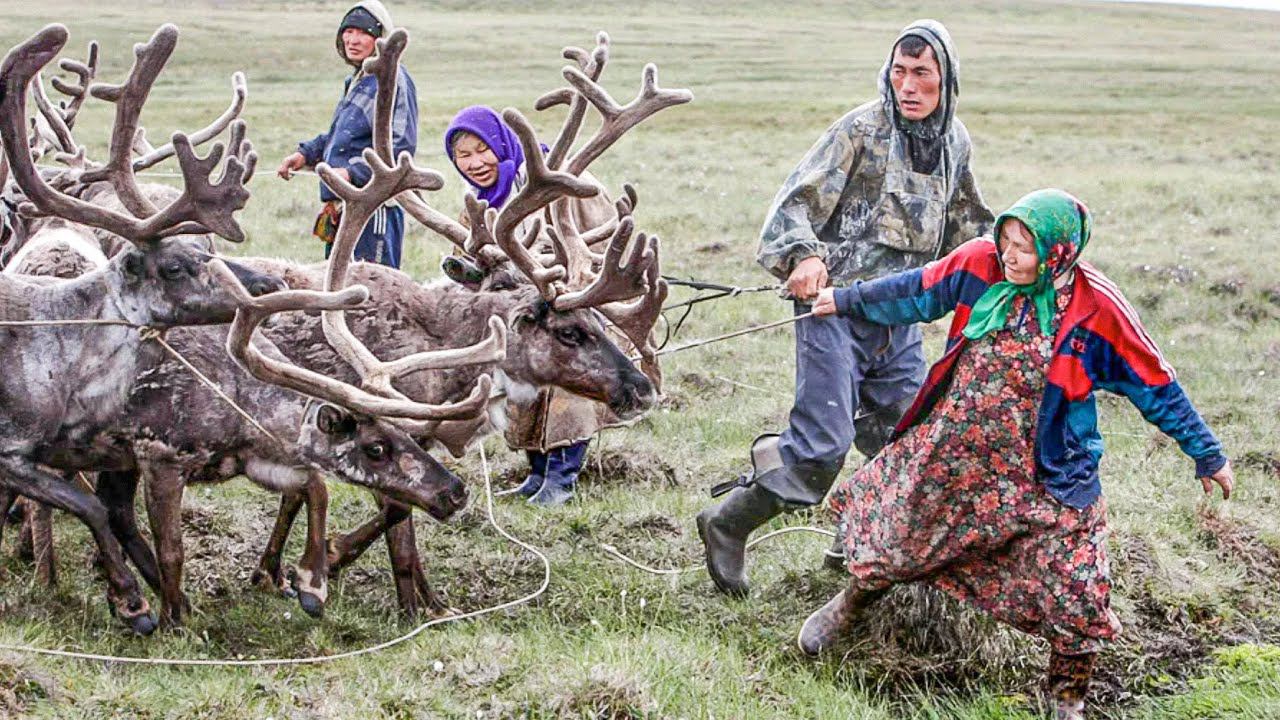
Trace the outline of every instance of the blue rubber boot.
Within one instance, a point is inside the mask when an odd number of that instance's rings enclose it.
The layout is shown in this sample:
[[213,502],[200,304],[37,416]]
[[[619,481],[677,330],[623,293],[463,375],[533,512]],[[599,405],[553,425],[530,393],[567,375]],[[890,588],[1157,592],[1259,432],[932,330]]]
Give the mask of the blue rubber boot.
[[531,470],[529,474],[521,485],[516,489],[516,493],[526,498],[533,497],[543,487],[548,461],[548,455],[540,452],[532,451],[526,451]]
[[584,461],[589,441],[582,441],[572,445],[552,450],[548,455],[544,482],[541,489],[528,501],[532,504],[549,507],[560,506],[572,499],[575,484]]

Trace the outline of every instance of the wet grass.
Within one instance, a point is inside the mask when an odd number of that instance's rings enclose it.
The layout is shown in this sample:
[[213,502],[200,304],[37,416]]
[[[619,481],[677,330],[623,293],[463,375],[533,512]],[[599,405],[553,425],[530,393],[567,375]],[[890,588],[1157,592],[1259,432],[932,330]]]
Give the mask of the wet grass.
[[[597,168],[610,187],[633,181],[640,191],[639,224],[663,238],[667,271],[746,286],[768,282],[752,261],[758,223],[779,182],[828,122],[874,93],[874,74],[896,29],[917,16],[936,16],[951,27],[964,62],[960,113],[976,142],[976,172],[989,203],[1000,208],[1035,186],[1057,185],[1084,197],[1098,217],[1089,256],[1124,288],[1237,463],[1238,498],[1204,505],[1188,461],[1120,399],[1101,399],[1116,606],[1126,634],[1103,659],[1095,689],[1100,716],[1143,718],[1268,718],[1280,715],[1280,525],[1280,274],[1280,152],[1273,141],[1280,135],[1280,15],[1167,7],[1068,3],[720,4],[691,7],[652,3],[540,4],[536,12],[503,3],[448,3],[394,10],[413,36],[407,57],[421,100],[418,162],[446,171],[437,137],[454,111],[467,104],[515,105],[549,135],[560,121],[533,114],[532,99],[557,84],[560,46],[589,43],[600,27],[613,33],[615,53],[605,82],[618,98],[630,97],[644,61],[659,63],[663,85],[692,87],[697,103],[662,114],[623,142]],[[840,577],[820,569],[822,538],[788,534],[752,557],[753,600],[737,603],[715,595],[702,573],[658,579],[625,569],[601,552],[603,542],[661,567],[695,564],[702,558],[691,516],[707,503],[705,488],[745,469],[745,449],[756,433],[785,423],[792,369],[791,337],[783,330],[673,356],[665,363],[668,401],[634,428],[607,432],[596,441],[577,503],[551,513],[500,500],[498,516],[519,536],[546,550],[554,567],[551,590],[531,605],[474,623],[439,627],[383,655],[320,667],[278,670],[181,670],[67,662],[0,653],[0,715],[162,717],[1039,718],[1036,688],[1046,648],[918,589],[903,589],[881,604],[842,652],[816,663],[799,657],[792,640],[801,619],[839,587]],[[242,481],[187,493],[187,588],[197,611],[187,628],[142,640],[124,636],[105,608],[86,533],[67,517],[57,520],[60,587],[45,590],[7,544],[0,555],[0,641],[154,657],[254,657],[332,653],[376,643],[413,627],[398,617],[384,552],[377,546],[334,585],[324,619],[309,619],[294,602],[247,588],[276,499]],[[332,3],[166,3],[88,8],[56,0],[0,9],[0,43],[7,47],[51,19],[69,23],[73,48],[99,38],[108,81],[123,76],[131,46],[166,19],[184,28],[179,48],[143,117],[153,139],[201,124],[221,110],[234,69],[248,73],[250,133],[269,171],[297,141],[324,129],[343,74],[328,39],[342,8]],[[424,524],[418,533],[431,577],[460,610],[496,604],[536,588],[541,568],[491,531],[478,504],[447,525]],[[265,173],[243,218],[252,239],[235,253],[319,258],[319,248],[307,235],[316,200],[310,177],[285,184]],[[677,342],[781,318],[785,308],[765,293],[695,309]],[[406,268],[418,278],[433,277],[446,244],[415,228],[407,243]],[[372,511],[362,492],[333,488],[333,527],[351,527]],[[94,103],[82,114],[79,137],[101,156],[108,112]],[[521,458],[488,443],[501,483],[518,481]],[[450,173],[434,203],[452,214],[460,205],[462,183]],[[470,457],[457,466],[479,492],[480,464]],[[775,521],[775,526],[826,522],[807,512]],[[932,353],[940,347],[941,327],[925,331]]]

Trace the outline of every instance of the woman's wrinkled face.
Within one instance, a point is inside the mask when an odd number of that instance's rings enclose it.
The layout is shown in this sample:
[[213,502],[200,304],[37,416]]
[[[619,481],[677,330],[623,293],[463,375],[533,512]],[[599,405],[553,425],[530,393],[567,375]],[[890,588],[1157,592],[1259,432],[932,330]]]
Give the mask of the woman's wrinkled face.
[[998,246],[1006,280],[1017,285],[1026,285],[1034,283],[1038,276],[1039,259],[1036,250],[1034,237],[1022,222],[1011,218],[1002,222]]
[[373,55],[376,48],[376,37],[358,28],[350,27],[343,30],[341,37],[346,58],[349,62],[358,63]]
[[499,161],[494,151],[480,138],[472,133],[460,132],[455,137],[453,144],[453,161],[458,170],[480,188],[489,188],[497,181]]

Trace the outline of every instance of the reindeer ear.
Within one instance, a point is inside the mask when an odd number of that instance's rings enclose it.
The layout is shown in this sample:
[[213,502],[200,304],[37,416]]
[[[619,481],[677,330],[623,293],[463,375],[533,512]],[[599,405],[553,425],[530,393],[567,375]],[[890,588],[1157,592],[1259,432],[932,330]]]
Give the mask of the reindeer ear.
[[125,251],[124,256],[121,261],[121,267],[127,280],[131,284],[138,283],[144,281],[145,271],[145,260],[139,251],[131,249]]
[[351,414],[333,405],[325,404],[317,408],[316,425],[322,433],[331,436],[343,436],[352,434],[356,429],[356,423]]

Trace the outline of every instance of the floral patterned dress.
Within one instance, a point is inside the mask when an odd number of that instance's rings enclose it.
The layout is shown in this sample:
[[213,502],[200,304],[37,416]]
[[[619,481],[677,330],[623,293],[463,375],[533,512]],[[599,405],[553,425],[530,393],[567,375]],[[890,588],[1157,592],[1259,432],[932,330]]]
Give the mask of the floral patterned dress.
[[[872,591],[900,582],[924,581],[1020,630],[1047,638],[1058,653],[1071,655],[1095,652],[1119,631],[1119,623],[1109,606],[1110,583],[1105,541],[1108,532],[1104,499],[1080,511],[1056,502],[1035,475],[1034,432],[1054,338],[1042,334],[1026,297],[1017,297],[1004,327],[971,343],[957,363],[951,387],[923,422],[913,427],[837,487],[829,501],[843,535],[854,589]],[[1069,284],[1055,299],[1059,319],[1070,298]]]

